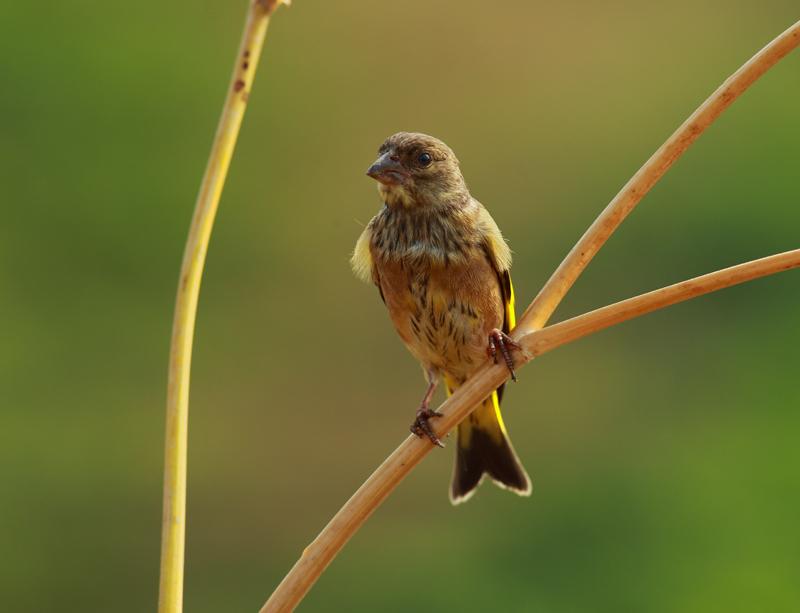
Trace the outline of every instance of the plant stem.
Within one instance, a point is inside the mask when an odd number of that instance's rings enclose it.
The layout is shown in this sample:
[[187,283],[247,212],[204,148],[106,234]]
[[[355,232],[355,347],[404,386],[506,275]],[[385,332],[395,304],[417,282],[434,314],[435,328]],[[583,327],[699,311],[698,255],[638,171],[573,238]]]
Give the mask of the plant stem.
[[231,82],[196,205],[184,254],[175,309],[169,368],[161,561],[159,600],[159,613],[181,613],[183,606],[183,590],[185,534],[188,412],[189,382],[193,336],[201,277],[214,218],[237,138],[262,47],[270,15],[281,4],[281,0],[253,0],[250,7]]
[[[294,609],[335,556],[369,516],[392,491],[434,447],[428,440],[411,435],[397,449],[366,481],[304,552],[301,557],[259,613],[288,613]],[[800,249],[728,268],[614,304],[543,329],[529,332],[518,339],[526,355],[514,354],[517,369],[533,358],[591,333],[678,302],[766,275],[800,267]],[[504,363],[497,364],[487,361],[436,410],[444,415],[436,420],[434,429],[437,436],[443,438],[495,389],[510,377]]]
[[536,357],[589,334],[633,318],[676,303],[737,284],[771,274],[800,267],[800,249],[798,249],[745,263],[689,280],[613,304],[542,329],[533,331],[521,337],[518,341],[532,357]]
[[[770,43],[727,80],[666,142],[637,173],[601,214],[565,259],[521,318],[511,335],[523,345],[525,356],[515,355],[517,367],[539,354],[602,328],[684,299],[736,283],[800,265],[797,252],[791,252],[728,269],[647,294],[600,310],[552,327],[538,333],[569,289],[594,255],[637,203],[675,161],[719,115],[745,90],[779,60],[800,44],[800,21]],[[434,448],[430,442],[412,435],[379,467],[344,506],[305,551],[259,613],[289,613],[294,609],[335,556],[369,516],[409,472]],[[444,415],[436,421],[434,429],[439,438],[443,438],[510,375],[506,366],[487,361],[436,410]]]
[[800,22],[797,22],[767,45],[721,85],[676,131],[653,155],[615,197],[570,252],[517,323],[516,330],[518,334],[543,327],[566,293],[600,248],[641,199],[683,153],[711,124],[720,114],[764,73],[800,44]]

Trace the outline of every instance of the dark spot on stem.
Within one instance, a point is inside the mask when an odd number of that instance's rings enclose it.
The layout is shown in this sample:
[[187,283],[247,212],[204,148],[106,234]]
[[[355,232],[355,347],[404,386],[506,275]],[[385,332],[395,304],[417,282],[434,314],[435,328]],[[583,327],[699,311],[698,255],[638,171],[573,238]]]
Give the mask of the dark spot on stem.
[[241,91],[244,87],[245,86],[245,82],[243,80],[239,79],[234,84],[234,91],[237,92]]

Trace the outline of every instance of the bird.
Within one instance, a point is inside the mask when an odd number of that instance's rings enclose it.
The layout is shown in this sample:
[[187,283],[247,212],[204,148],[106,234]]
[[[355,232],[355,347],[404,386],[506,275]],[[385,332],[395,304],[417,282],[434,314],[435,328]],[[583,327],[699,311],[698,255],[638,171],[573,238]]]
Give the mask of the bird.
[[[449,397],[488,357],[504,360],[515,382],[512,350],[521,347],[508,336],[515,323],[513,287],[510,276],[511,252],[489,212],[470,194],[453,151],[440,139],[420,133],[399,132],[385,140],[378,150],[378,157],[365,174],[376,180],[383,206],[360,235],[350,262],[356,277],[375,284],[403,343],[422,365],[428,385],[410,430],[440,447],[444,446],[431,429],[430,422],[441,415],[428,407],[435,391],[442,379]],[[531,494],[531,482],[511,444],[500,411],[504,383],[457,426],[455,466],[449,490],[450,501],[455,505],[470,499],[486,474],[498,485],[525,497]]]

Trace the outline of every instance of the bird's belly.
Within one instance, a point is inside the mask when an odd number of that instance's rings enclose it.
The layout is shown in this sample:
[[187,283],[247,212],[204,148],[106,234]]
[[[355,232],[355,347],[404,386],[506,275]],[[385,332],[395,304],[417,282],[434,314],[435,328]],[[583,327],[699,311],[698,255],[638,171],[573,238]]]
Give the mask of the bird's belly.
[[485,258],[472,256],[467,264],[459,266],[406,265],[392,265],[375,257],[384,298],[394,325],[404,343],[425,369],[463,381],[487,358],[488,336],[492,329],[502,327],[504,316],[503,300],[496,275]]
[[434,308],[410,316],[409,326],[411,330],[412,339],[407,345],[416,358],[426,367],[434,371],[467,377],[486,357],[486,342],[483,323],[477,316],[471,317],[465,304],[466,313],[462,314],[458,303],[448,310],[446,301],[441,305],[434,304]]
[[405,328],[400,337],[412,353],[426,369],[463,381],[487,358],[488,332],[501,324],[502,320],[496,321],[500,307],[487,309],[479,300],[472,300],[471,296],[448,291],[428,284],[411,282],[406,297],[409,308],[397,317],[392,317],[398,330]]

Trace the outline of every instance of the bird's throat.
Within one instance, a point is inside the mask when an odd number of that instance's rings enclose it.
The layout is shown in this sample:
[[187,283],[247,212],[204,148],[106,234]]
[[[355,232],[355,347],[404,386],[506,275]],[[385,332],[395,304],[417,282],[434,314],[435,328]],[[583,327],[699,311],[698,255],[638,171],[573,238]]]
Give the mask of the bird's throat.
[[382,199],[388,206],[395,207],[414,208],[416,203],[405,187],[399,184],[390,184],[378,183],[378,190]]

